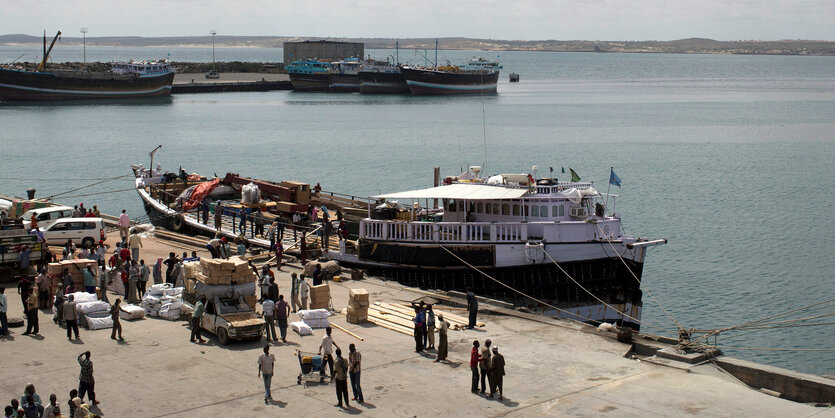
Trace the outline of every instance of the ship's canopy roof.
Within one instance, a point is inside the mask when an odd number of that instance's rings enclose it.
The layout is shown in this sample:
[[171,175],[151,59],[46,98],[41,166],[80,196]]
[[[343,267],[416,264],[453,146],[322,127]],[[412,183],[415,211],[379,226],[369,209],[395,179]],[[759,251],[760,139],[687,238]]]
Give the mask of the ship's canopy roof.
[[519,198],[527,193],[529,189],[523,188],[513,188],[479,184],[453,184],[435,187],[394,193],[372,196],[376,199],[446,199],[469,200],[488,200],[511,199]]

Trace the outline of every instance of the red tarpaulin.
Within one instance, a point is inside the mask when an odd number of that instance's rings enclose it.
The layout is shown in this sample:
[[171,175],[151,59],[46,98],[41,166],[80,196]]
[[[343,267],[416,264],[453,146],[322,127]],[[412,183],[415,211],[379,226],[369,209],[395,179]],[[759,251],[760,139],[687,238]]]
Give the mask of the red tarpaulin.
[[198,206],[202,199],[209,194],[216,188],[220,181],[220,179],[216,179],[211,181],[201,183],[195,186],[190,198],[190,199],[185,202],[183,209],[188,210],[192,209]]

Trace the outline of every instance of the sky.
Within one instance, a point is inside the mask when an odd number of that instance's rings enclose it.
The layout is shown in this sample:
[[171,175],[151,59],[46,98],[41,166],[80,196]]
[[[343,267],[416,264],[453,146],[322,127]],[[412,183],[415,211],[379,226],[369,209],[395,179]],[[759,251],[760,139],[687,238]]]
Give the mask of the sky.
[[697,37],[725,40],[835,39],[835,0],[496,0],[338,0],[239,0],[147,0],[135,1],[113,0],[49,0],[27,1],[0,0],[0,34],[24,34],[37,35],[62,30],[66,36],[77,36],[81,27],[88,27],[88,36],[203,36],[213,29],[220,35],[340,37],[372,38],[457,37],[516,40],[670,40]]

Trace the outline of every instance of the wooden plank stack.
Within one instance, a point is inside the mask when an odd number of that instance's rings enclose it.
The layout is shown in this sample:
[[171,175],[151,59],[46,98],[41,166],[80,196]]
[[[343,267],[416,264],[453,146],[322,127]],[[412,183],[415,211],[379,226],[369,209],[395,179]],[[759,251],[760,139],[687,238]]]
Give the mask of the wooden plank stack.
[[354,324],[364,323],[368,321],[368,310],[370,303],[368,290],[362,289],[350,289],[349,294],[349,301],[346,318],[347,322]]
[[[408,335],[413,336],[413,330],[414,326],[413,319],[415,315],[414,310],[411,305],[405,304],[393,304],[389,303],[375,302],[368,307],[368,321],[380,326]],[[446,321],[449,322],[452,329],[462,329],[467,327],[469,319],[446,311],[441,311],[436,305],[434,308],[436,317],[442,313]],[[478,322],[475,324],[479,327],[486,326],[485,322]]]

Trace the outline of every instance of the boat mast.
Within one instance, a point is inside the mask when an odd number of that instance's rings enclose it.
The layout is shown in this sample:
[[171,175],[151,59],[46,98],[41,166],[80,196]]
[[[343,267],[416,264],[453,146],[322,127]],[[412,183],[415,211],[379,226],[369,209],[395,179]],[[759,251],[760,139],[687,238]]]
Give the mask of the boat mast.
[[399,67],[399,41],[396,41],[396,63]]
[[215,69],[215,40],[216,30],[211,30],[210,33],[212,36],[212,47],[213,61],[213,65],[212,70],[214,73]]
[[88,29],[87,27],[83,27],[79,30],[83,35],[83,61],[86,66],[86,33],[88,33]]
[[438,65],[438,38],[436,38],[435,53],[435,60],[434,65],[437,69]]
[[55,43],[60,35],[62,34],[59,30],[53,39],[48,49],[46,47],[46,43],[45,32],[44,35],[44,54],[42,62],[41,62],[37,68],[39,70],[45,69],[45,65],[47,61],[49,54],[53,48]]

